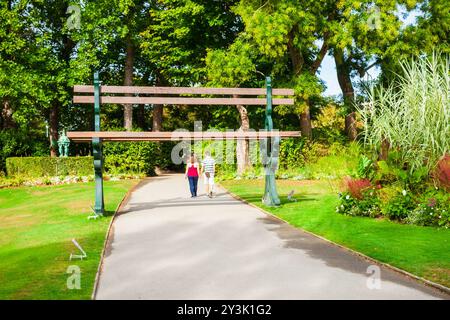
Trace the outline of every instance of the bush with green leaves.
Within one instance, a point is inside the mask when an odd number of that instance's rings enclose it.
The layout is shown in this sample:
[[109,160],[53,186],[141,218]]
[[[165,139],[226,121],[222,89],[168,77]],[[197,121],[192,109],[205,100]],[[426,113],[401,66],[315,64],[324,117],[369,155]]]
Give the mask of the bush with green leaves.
[[348,192],[343,193],[339,195],[339,203],[336,208],[336,212],[347,215],[358,216],[377,217],[381,215],[380,203],[379,199],[375,195],[376,191],[373,189],[368,189],[362,192],[362,198],[358,199],[354,197]]
[[87,176],[92,174],[94,170],[93,167],[93,157],[11,157],[6,160],[7,177],[22,177],[29,178],[62,176]]
[[300,138],[290,138],[286,139],[282,139],[280,145],[279,153],[279,157],[280,161],[279,166],[281,169],[302,167],[305,163],[306,159],[304,149],[307,144],[308,144],[307,140]]
[[49,149],[48,141],[45,141],[39,133],[34,130],[31,130],[19,128],[13,128],[11,129],[6,129],[0,130],[0,171],[6,171],[6,159],[10,157],[29,156],[44,156],[48,155]]
[[151,142],[116,142],[114,143],[107,143],[103,144],[104,166],[106,172],[113,175],[124,174],[138,174],[153,175],[155,174],[154,170],[158,162],[160,151],[158,144]]
[[400,191],[397,187],[392,188],[390,187],[386,187],[378,191],[382,194],[381,199],[381,210],[384,216],[385,216],[392,220],[396,220],[401,221],[407,217],[410,212],[416,208],[417,204],[414,199],[414,195],[410,191],[404,190],[404,189]]
[[441,190],[432,189],[422,195],[419,205],[412,211],[408,215],[405,221],[410,224],[425,226],[437,226],[446,228],[450,227],[450,196],[446,191]]
[[312,122],[314,134],[314,138],[317,139],[327,141],[328,143],[339,142],[343,143],[346,139],[344,132],[345,122],[345,118],[340,109],[334,104],[329,104],[319,109],[320,111]]

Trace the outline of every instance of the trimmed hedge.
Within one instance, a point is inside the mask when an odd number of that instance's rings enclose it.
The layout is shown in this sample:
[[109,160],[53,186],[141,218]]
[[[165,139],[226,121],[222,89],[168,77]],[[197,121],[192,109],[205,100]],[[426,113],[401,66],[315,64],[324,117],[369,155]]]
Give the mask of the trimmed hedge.
[[88,156],[86,157],[38,157],[12,157],[6,159],[6,165],[7,175],[10,177],[27,177],[32,178],[50,176],[85,176],[92,175],[94,171],[93,164],[93,157]]

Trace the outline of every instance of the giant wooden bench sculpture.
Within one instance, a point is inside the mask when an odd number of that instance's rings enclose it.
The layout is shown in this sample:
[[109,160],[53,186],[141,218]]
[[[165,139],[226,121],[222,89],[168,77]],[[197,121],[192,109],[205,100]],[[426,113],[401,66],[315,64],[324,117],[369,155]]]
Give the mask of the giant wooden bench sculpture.
[[[208,140],[225,139],[260,139],[262,160],[265,168],[265,189],[262,201],[268,206],[272,206],[280,204],[275,182],[275,172],[277,168],[280,137],[300,137],[300,131],[277,131],[273,130],[272,111],[272,105],[294,105],[294,91],[290,89],[272,89],[270,76],[266,78],[266,88],[218,88],[196,87],[161,87],[101,86],[97,71],[94,75],[94,85],[74,85],[74,93],[83,94],[73,96],[73,103],[94,104],[94,123],[95,131],[83,132],[68,132],[67,136],[74,142],[92,142],[93,146],[94,164],[96,188],[94,210],[97,215],[102,215],[104,211],[102,142],[127,141],[167,141],[191,139],[195,140],[202,139]],[[155,104],[178,105],[241,105],[266,106],[265,121],[265,131],[259,132],[177,132],[175,136],[172,132],[101,132],[100,127],[100,107],[101,103],[122,104]],[[197,97],[201,95],[215,95],[221,97]]]

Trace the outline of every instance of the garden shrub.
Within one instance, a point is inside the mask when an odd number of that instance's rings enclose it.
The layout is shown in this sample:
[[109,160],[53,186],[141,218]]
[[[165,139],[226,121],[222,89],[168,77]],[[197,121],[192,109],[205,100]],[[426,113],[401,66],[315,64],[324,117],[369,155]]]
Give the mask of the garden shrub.
[[93,157],[11,157],[6,160],[7,177],[25,177],[30,178],[50,176],[85,176],[93,174]]
[[414,200],[413,196],[410,191],[404,190],[399,191],[398,187],[385,187],[379,191],[380,195],[381,205],[381,210],[383,214],[390,219],[400,221],[404,219],[408,216],[409,212],[416,208],[416,204]]
[[345,141],[344,129],[345,125],[345,119],[336,105],[330,104],[321,108],[319,113],[312,122],[315,137],[319,138],[331,143],[337,141],[341,142]]
[[412,211],[408,215],[406,222],[412,224],[424,226],[429,226],[450,227],[450,195],[443,190],[432,189],[422,195],[419,205]]
[[363,197],[363,191],[367,190],[372,187],[371,183],[369,179],[355,179],[348,177],[344,178],[344,183],[347,191],[353,198],[358,199],[362,199]]
[[280,145],[279,154],[280,164],[280,168],[284,169],[289,168],[296,168],[304,166],[305,162],[305,154],[303,149],[307,143],[306,139],[298,138],[290,138],[286,139],[282,139]]
[[441,186],[448,191],[450,191],[450,155],[448,154],[447,154],[440,159],[434,172],[434,176]]
[[107,143],[103,145],[104,164],[104,168],[106,172],[113,175],[126,174],[138,174],[153,175],[155,174],[154,170],[156,165],[157,165],[160,152],[158,145],[152,142],[121,142],[119,143]]
[[350,193],[347,192],[339,195],[340,200],[339,204],[336,208],[336,212],[343,214],[355,216],[367,216],[372,218],[377,217],[381,215],[380,203],[378,197],[374,194],[377,192],[373,189],[367,189],[362,192],[362,197],[359,199],[352,197]]
[[361,155],[359,159],[357,168],[357,172],[356,174],[358,178],[372,179],[375,173],[373,165],[373,163],[367,156],[363,155]]
[[0,131],[0,171],[6,171],[6,159],[10,157],[27,156],[43,156],[48,155],[49,149],[48,142],[39,138],[39,134],[30,130],[27,128],[14,128],[10,129],[4,129]]

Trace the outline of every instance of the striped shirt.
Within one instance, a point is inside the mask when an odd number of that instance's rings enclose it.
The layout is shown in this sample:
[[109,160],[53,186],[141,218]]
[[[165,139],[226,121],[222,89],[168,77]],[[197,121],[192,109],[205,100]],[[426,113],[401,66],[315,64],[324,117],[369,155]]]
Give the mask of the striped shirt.
[[205,172],[214,173],[215,171],[215,161],[212,157],[208,156],[202,161],[202,164]]

